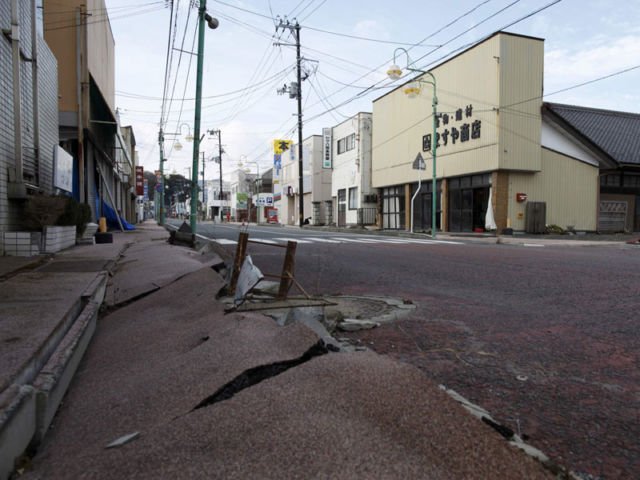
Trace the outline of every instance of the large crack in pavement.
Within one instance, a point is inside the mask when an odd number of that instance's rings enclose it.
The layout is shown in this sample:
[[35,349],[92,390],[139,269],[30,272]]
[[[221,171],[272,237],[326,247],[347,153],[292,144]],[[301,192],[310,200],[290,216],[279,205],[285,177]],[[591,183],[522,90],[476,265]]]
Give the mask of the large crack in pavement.
[[328,353],[329,350],[323,341],[319,340],[299,357],[292,359],[276,362],[270,364],[257,366],[244,371],[232,380],[220,388],[214,393],[200,402],[191,410],[192,412],[196,410],[231,398],[237,393],[245,389],[253,386],[265,380],[279,375],[290,369],[305,363],[314,358]]

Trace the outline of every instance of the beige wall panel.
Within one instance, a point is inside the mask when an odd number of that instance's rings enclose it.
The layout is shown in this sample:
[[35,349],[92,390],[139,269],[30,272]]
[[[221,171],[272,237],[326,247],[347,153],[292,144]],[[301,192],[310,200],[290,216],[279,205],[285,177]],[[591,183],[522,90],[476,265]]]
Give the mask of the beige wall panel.
[[501,41],[500,60],[500,112],[498,120],[500,131],[500,169],[538,171],[541,167],[541,115],[543,75],[544,41],[505,35],[500,37]]
[[[528,197],[527,201],[546,201],[546,223],[558,225],[563,228],[572,225],[578,230],[596,231],[598,196],[598,168],[578,161],[549,150],[542,149],[542,171],[538,173],[521,173],[511,172],[509,176],[509,214],[514,230],[524,230],[526,202],[520,203],[516,201],[516,193],[526,193]],[[522,218],[518,218],[518,213],[522,213]]]
[[[437,177],[495,170],[499,165],[495,147],[498,142],[497,117],[496,109],[499,104],[499,72],[500,34],[434,69],[438,93],[438,111],[449,115],[451,119],[447,126],[441,122],[438,132],[442,135],[446,129],[457,128],[477,120],[481,120],[481,134],[479,138],[453,144],[450,138],[446,146],[442,144],[438,149]],[[431,175],[430,152],[422,152],[422,135],[432,133],[432,86],[424,83],[421,95],[413,99],[408,98],[400,88],[375,101],[373,105],[373,160],[372,183],[375,188],[415,181],[417,176],[410,166],[420,151],[427,162],[427,173]],[[462,109],[472,104],[472,115],[459,121],[455,120],[455,110]],[[401,56],[398,61],[405,62]],[[424,74],[425,81],[430,78]]]
[[70,27],[76,24],[77,1],[61,0],[55,3],[49,2],[44,2],[44,38],[58,61],[59,111],[78,111],[76,62],[77,46],[77,39],[76,28]]
[[[103,96],[113,113],[115,112],[115,44],[109,21],[91,22],[88,25],[87,42],[89,69],[90,74],[98,86]],[[89,11],[105,12],[106,7],[104,0],[88,0],[88,7]],[[101,13],[96,13],[96,15],[104,15]]]

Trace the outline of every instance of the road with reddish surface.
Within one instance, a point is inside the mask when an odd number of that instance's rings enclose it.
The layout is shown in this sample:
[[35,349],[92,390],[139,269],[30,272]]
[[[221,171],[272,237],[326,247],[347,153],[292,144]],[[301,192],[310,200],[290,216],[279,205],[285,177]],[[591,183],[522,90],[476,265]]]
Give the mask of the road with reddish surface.
[[[428,376],[488,410],[496,420],[514,430],[561,465],[578,473],[583,478],[640,478],[640,260],[640,248],[627,245],[582,247],[574,246],[532,248],[523,246],[470,243],[454,244],[353,243],[348,241],[330,243],[326,241],[297,244],[296,278],[309,292],[326,294],[386,295],[404,298],[418,305],[411,317],[351,336],[374,350],[418,367]],[[278,272],[282,262],[282,250],[250,244],[250,255],[263,271]]]

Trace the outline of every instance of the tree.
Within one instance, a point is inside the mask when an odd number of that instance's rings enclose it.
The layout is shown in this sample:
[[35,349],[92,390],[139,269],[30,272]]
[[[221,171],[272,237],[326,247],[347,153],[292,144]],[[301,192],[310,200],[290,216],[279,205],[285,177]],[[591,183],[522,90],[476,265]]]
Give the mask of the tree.
[[155,173],[147,171],[144,171],[144,179],[146,179],[148,184],[149,200],[155,200],[156,187],[157,181]]

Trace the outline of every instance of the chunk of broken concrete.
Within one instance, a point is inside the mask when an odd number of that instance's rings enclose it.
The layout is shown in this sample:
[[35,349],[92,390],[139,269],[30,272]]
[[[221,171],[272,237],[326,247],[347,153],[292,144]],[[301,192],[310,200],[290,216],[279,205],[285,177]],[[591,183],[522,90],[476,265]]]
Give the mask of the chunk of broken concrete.
[[379,326],[379,323],[372,321],[368,320],[350,319],[345,319],[337,324],[339,330],[346,331],[357,331],[361,330],[372,329]]

